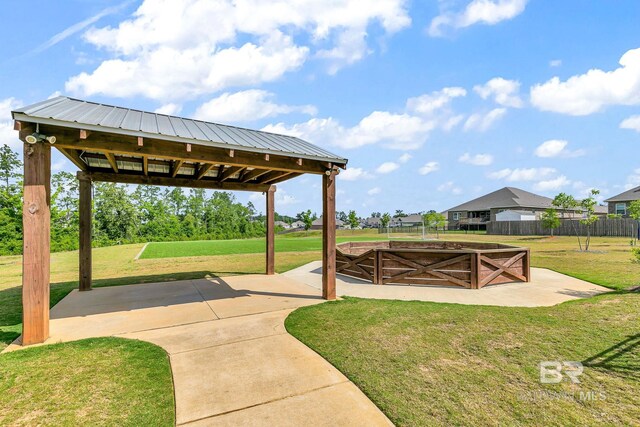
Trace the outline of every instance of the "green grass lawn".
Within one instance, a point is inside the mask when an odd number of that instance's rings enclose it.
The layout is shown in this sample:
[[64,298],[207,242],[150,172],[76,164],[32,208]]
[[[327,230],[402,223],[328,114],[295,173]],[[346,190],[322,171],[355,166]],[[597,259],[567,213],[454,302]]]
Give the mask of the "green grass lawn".
[[[474,307],[441,304],[350,300],[297,311],[288,321],[289,329],[346,373],[394,420],[404,425],[437,424],[498,424],[504,415],[505,424],[559,424],[582,421],[605,420],[604,424],[625,423],[637,415],[637,396],[627,394],[632,384],[638,389],[638,319],[638,295],[621,293],[545,309]],[[7,411],[0,413],[0,424],[89,424],[113,424],[162,425],[164,420],[173,420],[173,403],[143,383],[132,377],[139,363],[146,363],[148,375],[164,385],[171,379],[162,366],[167,361],[164,352],[134,341],[96,339],[26,350],[22,352],[0,355],[0,402]],[[256,239],[244,241],[182,242],[148,245],[159,256],[133,260],[144,244],[99,248],[93,250],[93,274],[95,287],[201,278],[210,275],[260,273],[264,271],[264,240]],[[640,284],[640,264],[632,264],[628,239],[594,238],[591,253],[578,253],[575,239],[567,237],[539,238],[454,234],[441,237],[445,239],[501,242],[531,247],[533,266],[549,268],[621,291]],[[587,376],[590,388],[595,378],[615,400],[603,402],[522,402],[513,398],[540,389],[535,381],[536,365],[541,359],[584,360],[619,343],[621,349],[636,345],[612,361],[600,361]],[[21,256],[0,257],[0,351],[18,336],[21,329]],[[321,258],[319,231],[277,236],[276,272],[283,272]],[[52,307],[78,284],[78,251],[51,254],[51,303]],[[374,231],[338,231],[338,241],[386,239]],[[416,235],[391,234],[392,238],[420,238]],[[57,383],[50,398],[43,391]],[[35,393],[21,384],[30,383]],[[87,401],[85,394],[97,396]],[[143,389],[137,395],[132,388]],[[543,416],[544,407],[551,415]],[[95,388],[107,390],[102,395]],[[562,408],[568,411],[562,419]]]
[[145,342],[115,338],[99,338],[32,348],[0,355],[0,425],[25,426],[77,426],[82,425],[101,426],[175,426],[174,398],[171,371],[168,356],[160,347]]
[[[296,310],[286,320],[287,330],[325,358],[347,376],[375,402],[395,424],[402,426],[443,425],[557,425],[639,425],[640,415],[640,293],[607,295],[547,308],[513,308],[396,301],[368,300],[352,298]],[[578,361],[584,363],[584,372],[579,378],[581,383],[540,384],[538,363],[556,361]],[[585,398],[591,391],[596,399]]]
[[[265,251],[265,239],[240,239],[235,240],[188,241],[174,242],[155,242],[149,243],[140,258],[145,259],[226,255],[260,253]],[[275,252],[297,252],[320,251],[322,247],[322,238],[313,233],[308,237],[301,236],[289,237],[275,237]],[[377,240],[382,238],[377,234],[355,234],[337,237],[337,242]]]

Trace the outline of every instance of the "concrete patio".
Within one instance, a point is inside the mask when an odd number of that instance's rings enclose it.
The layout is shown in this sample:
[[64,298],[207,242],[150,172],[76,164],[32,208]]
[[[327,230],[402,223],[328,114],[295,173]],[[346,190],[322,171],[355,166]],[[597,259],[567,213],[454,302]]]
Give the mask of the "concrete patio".
[[[547,269],[531,268],[531,283],[510,283],[487,286],[481,289],[468,289],[457,286],[386,285],[373,285],[369,282],[344,275],[338,274],[336,281],[337,295],[381,299],[413,300],[450,303],[523,307],[549,306],[576,299],[586,298],[612,290]],[[284,273],[285,276],[318,289],[321,285],[321,263],[312,262],[298,268]]]
[[[323,302],[320,291],[284,276],[245,275],[231,277],[100,288],[87,292],[73,291],[51,310],[51,336],[44,344],[102,336],[114,336],[149,341],[162,347],[169,353],[174,381],[177,425],[253,426],[290,425],[338,426],[343,425],[382,426],[391,424],[381,411],[349,380],[321,357],[287,333],[283,321],[294,308]],[[17,350],[21,346],[14,344],[5,351]]]

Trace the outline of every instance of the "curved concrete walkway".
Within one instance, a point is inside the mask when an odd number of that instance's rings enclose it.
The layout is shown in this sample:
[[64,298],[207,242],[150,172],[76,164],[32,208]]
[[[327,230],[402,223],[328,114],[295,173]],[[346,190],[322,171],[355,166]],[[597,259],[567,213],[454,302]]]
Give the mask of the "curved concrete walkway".
[[[478,305],[512,306],[523,307],[550,306],[571,300],[589,297],[611,291],[607,288],[546,269],[531,268],[531,283],[510,283],[488,286],[478,290],[452,286],[396,285],[373,286],[370,282],[339,274],[337,280],[337,295],[379,299],[411,300]],[[316,261],[287,272],[283,275],[321,290],[321,262]]]
[[[101,336],[117,336],[148,341],[163,347],[169,354],[174,378],[177,424],[199,426],[301,426],[387,426],[391,424],[381,411],[349,380],[320,356],[288,334],[284,327],[284,320],[291,311],[298,307],[322,302],[320,291],[283,276],[247,275],[221,278],[101,288],[88,292],[73,291],[52,309],[51,338],[44,344]],[[20,345],[11,345],[6,351],[17,349]]]

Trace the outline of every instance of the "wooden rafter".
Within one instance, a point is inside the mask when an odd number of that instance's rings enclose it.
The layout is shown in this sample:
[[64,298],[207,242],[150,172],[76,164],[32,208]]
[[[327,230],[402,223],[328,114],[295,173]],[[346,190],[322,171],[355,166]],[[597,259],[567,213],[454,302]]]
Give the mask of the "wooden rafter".
[[172,178],[175,178],[178,173],[184,162],[183,160],[177,160],[173,162],[171,169],[171,174]]
[[229,179],[230,177],[236,173],[240,172],[246,168],[242,167],[234,166],[235,167],[230,167],[223,171],[223,173],[218,176],[218,180],[219,182],[223,182]]
[[242,176],[241,181],[241,182],[246,183],[251,180],[257,178],[270,172],[269,170],[255,169],[253,169]]
[[104,154],[107,160],[115,173],[118,173],[119,171],[115,157],[113,153],[108,152],[104,153]]
[[274,181],[278,179],[283,178],[291,174],[288,172],[278,171],[274,171],[262,177],[258,180],[261,183],[266,184],[270,184]]
[[142,157],[143,162],[142,163],[143,169],[143,173],[145,176],[148,175],[148,165],[149,163],[147,155]]
[[59,151],[81,170],[86,171],[88,167],[87,165],[82,159],[76,150],[74,150],[60,149]]
[[214,167],[214,164],[201,164],[198,170],[197,174],[196,179],[200,180],[201,179]]

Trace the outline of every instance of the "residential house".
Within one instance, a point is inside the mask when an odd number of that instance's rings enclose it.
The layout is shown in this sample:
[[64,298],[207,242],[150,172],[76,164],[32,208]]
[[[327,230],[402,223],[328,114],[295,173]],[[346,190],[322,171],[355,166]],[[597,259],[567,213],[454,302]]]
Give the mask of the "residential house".
[[305,225],[303,221],[298,221],[300,220],[296,221],[291,224],[291,228],[296,229],[301,228],[299,229],[304,229]]
[[508,209],[510,210],[505,210],[496,214],[496,222],[509,221],[535,221],[537,218],[535,212],[529,211],[514,210]]
[[283,221],[275,221],[274,224],[276,227],[279,226],[286,230],[291,228],[291,225]]
[[640,200],[640,186],[639,186],[619,194],[604,201],[608,204],[608,213],[611,214],[622,215],[622,217],[628,218],[629,216],[628,209],[631,202],[635,201]]
[[[311,229],[317,230],[321,230],[323,222],[322,221],[322,216],[321,216],[312,222]],[[339,219],[336,218],[335,223],[336,221],[336,228],[339,229],[344,228],[345,224],[344,222]]]
[[[506,211],[527,212],[519,217],[530,221],[532,214],[537,221],[546,209],[553,208],[552,199],[513,187],[506,187],[451,208],[447,210],[449,228],[472,229],[486,229],[486,222],[498,220],[496,216],[500,213]],[[581,215],[581,208],[573,212],[565,213],[565,216],[572,216]],[[514,214],[501,215],[502,219]]]
[[390,222],[389,226],[392,227],[421,226],[423,223],[423,219],[421,214],[412,214],[402,217],[393,217]]

